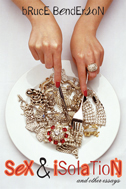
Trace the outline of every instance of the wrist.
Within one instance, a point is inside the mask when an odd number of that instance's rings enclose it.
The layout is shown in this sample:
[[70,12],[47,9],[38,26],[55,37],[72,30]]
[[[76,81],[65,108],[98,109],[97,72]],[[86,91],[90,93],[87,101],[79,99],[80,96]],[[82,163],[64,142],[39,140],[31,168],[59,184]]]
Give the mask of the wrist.
[[27,17],[31,23],[32,26],[38,23],[46,21],[45,22],[47,21],[47,23],[49,19],[50,20],[53,18],[54,19],[52,14],[50,10],[48,9],[46,12],[46,14],[40,15],[41,14],[36,15],[32,14],[34,15],[29,14],[31,15],[27,15]]
[[95,24],[93,20],[90,18],[90,19],[85,17],[82,15],[79,19],[76,24],[76,27],[80,29],[78,30],[81,30],[85,33],[90,33],[94,35],[96,35],[96,32],[99,24]]
[[[28,18],[31,23],[31,25],[33,25],[40,22],[41,21],[48,20],[52,17],[53,17],[52,13],[49,9],[48,6],[47,6],[40,0],[36,0],[36,2],[33,0],[27,0],[28,2],[23,4],[23,6],[19,8],[24,9],[25,14],[27,18]],[[31,1],[31,5],[30,3]]]

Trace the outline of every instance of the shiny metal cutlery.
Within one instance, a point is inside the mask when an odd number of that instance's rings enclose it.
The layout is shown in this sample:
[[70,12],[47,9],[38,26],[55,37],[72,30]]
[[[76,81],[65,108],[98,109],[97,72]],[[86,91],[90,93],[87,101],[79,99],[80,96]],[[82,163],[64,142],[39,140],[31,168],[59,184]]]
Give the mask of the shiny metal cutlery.
[[[61,87],[60,85],[59,88],[58,87],[60,95],[62,103],[63,111],[65,115],[65,116],[69,122],[70,120],[70,116],[69,116],[67,108],[64,97]],[[53,71],[54,73],[54,69],[53,67]]]

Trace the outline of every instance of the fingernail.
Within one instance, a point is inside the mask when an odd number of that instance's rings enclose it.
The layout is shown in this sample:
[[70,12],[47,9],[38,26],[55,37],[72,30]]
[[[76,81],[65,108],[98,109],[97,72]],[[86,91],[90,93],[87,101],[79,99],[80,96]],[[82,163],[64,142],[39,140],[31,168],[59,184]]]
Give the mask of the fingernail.
[[59,88],[60,86],[60,82],[56,82],[56,87]]
[[87,90],[84,91],[84,95],[86,98],[87,94]]

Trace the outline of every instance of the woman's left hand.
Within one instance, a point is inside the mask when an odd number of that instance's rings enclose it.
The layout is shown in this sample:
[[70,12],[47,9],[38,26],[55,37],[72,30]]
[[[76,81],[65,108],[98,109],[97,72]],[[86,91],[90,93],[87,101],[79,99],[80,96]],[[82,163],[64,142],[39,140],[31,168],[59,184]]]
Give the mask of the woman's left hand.
[[88,72],[88,79],[90,80],[94,79],[99,72],[100,68],[100,67],[102,64],[104,54],[104,50],[100,43],[99,42],[96,37],[96,31],[92,28],[87,28],[88,24],[85,26],[82,19],[80,18],[76,24],[75,26],[71,40],[71,51],[73,59],[77,67],[81,90],[84,95],[86,96],[87,90],[86,82],[87,72],[87,67],[89,64],[96,63],[97,65],[97,70],[93,72]]

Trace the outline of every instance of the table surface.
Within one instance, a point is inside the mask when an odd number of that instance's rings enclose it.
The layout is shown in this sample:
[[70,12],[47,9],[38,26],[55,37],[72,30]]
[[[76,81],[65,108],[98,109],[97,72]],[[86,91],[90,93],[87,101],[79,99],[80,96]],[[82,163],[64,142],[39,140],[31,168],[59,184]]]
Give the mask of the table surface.
[[[39,178],[36,173],[39,167],[37,164],[33,164],[32,168],[35,174],[33,177],[28,172],[27,176],[10,176],[5,175],[5,162],[10,159],[15,162],[15,167],[23,163],[24,159],[30,161],[22,154],[18,150],[12,142],[7,131],[5,120],[5,111],[6,103],[10,90],[18,79],[27,71],[36,65],[41,63],[33,59],[28,47],[28,41],[31,29],[31,25],[26,17],[22,15],[21,11],[9,0],[4,1],[0,0],[1,5],[0,20],[0,59],[1,63],[0,78],[1,91],[0,96],[0,147],[1,151],[0,160],[0,188],[5,189],[20,189],[25,188],[29,189],[36,188],[36,189],[43,188],[56,188],[54,187],[63,188],[84,188],[85,185],[88,188],[103,188],[107,187],[122,188],[122,189],[126,187],[125,175],[126,173],[126,144],[125,140],[126,136],[126,121],[125,117],[126,113],[126,87],[125,83],[126,79],[126,67],[125,63],[126,55],[125,51],[126,47],[126,14],[125,10],[126,4],[125,0],[120,1],[114,0],[103,19],[97,31],[97,37],[104,48],[105,54],[103,64],[101,68],[101,73],[106,77],[113,87],[118,97],[121,111],[121,121],[119,131],[114,142],[107,152],[97,160],[101,162],[102,166],[106,164],[110,165],[110,160],[117,158],[118,159],[122,160],[122,177],[118,178],[117,176],[112,177],[109,173],[109,175],[98,174],[99,168],[98,163],[95,170],[97,174],[93,175],[89,175],[90,179],[96,178],[98,175],[100,180],[101,179],[115,180],[120,179],[120,183],[116,183],[113,187],[111,183],[77,183],[77,179],[84,179],[88,178],[77,174],[77,172],[73,175],[68,175],[70,174],[54,176],[53,174],[53,170],[47,169],[50,173],[50,179],[47,177],[43,178]],[[55,17],[62,30],[63,36],[63,46],[62,59],[72,60],[69,46],[73,28],[79,16],[63,15],[59,15]],[[87,1],[77,0],[66,2],[54,0],[55,1],[44,0],[45,4],[50,6],[50,10],[55,5],[61,8],[65,7],[68,8],[72,8],[75,6],[84,6]],[[90,170],[94,168],[90,165]],[[43,176],[46,173],[42,172]]]

